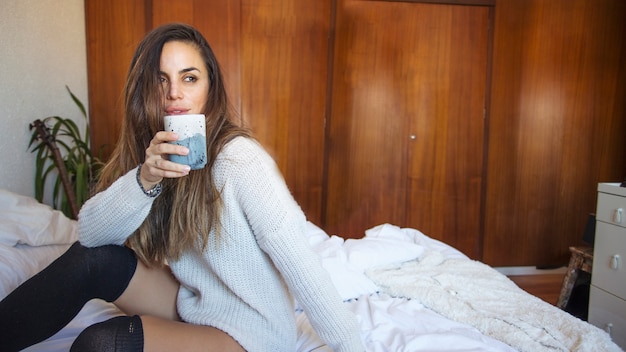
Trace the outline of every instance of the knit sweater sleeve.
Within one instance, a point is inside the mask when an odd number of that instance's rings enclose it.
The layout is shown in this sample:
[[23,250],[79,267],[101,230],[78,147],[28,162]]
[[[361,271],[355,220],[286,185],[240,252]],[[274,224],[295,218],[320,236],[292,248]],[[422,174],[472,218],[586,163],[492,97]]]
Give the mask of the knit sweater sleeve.
[[147,216],[155,199],[144,194],[137,182],[136,177],[137,167],[115,181],[110,187],[89,199],[81,208],[78,219],[78,228],[79,240],[84,246],[93,247],[111,244],[122,245],[126,240],[143,222]]
[[319,257],[309,246],[305,238],[306,219],[302,211],[291,195],[283,178],[273,160],[259,145],[255,146],[237,150],[238,155],[248,155],[245,161],[245,166],[239,165],[244,170],[236,182],[237,198],[248,220],[259,245],[267,253],[282,276],[294,297],[303,308],[317,334],[335,351],[364,351],[360,336],[359,327],[355,316],[345,307],[328,274],[322,266]]

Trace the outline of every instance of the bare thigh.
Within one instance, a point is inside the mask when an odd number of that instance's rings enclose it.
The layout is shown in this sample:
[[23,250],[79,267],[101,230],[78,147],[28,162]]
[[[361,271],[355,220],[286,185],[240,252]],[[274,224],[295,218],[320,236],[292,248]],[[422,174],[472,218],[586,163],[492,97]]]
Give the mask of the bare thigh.
[[128,315],[148,315],[165,319],[179,321],[180,319],[177,313],[176,304],[177,295],[179,287],[179,283],[175,278],[168,267],[157,268],[157,267],[149,268],[140,261],[138,261],[136,270],[125,292],[113,303]]
[[191,352],[198,351],[209,352],[213,351],[228,352],[243,352],[245,351],[234,339],[224,332],[218,329],[207,326],[194,325],[182,322],[171,321],[149,316],[142,316],[142,320],[144,335],[144,351],[149,352],[159,352],[180,351]]

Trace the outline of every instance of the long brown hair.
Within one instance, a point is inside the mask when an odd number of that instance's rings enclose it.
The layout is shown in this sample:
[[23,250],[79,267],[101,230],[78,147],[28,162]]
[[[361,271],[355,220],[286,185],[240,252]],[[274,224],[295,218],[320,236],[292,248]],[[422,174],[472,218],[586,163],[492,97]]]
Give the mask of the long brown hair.
[[228,99],[219,65],[211,47],[199,31],[189,25],[173,23],[161,26],[149,32],[139,45],[132,59],[125,86],[124,107],[125,117],[123,121],[120,139],[107,164],[104,168],[97,188],[98,192],[107,188],[118,178],[144,161],[146,149],[156,132],[163,130],[163,94],[159,78],[161,51],[166,42],[179,41],[191,44],[198,49],[206,64],[210,84],[205,109],[208,159],[207,166],[203,169],[191,171],[188,176],[175,179],[164,178],[162,182],[163,190],[154,202],[149,215],[137,231],[128,239],[127,244],[134,249],[141,260],[148,264],[162,264],[168,259],[177,259],[185,250],[202,250],[208,245],[209,232],[213,229],[219,233],[218,216],[221,210],[221,201],[219,193],[215,186],[211,170],[216,157],[227,142],[237,136],[249,136],[248,130],[236,125],[233,119],[235,115]]

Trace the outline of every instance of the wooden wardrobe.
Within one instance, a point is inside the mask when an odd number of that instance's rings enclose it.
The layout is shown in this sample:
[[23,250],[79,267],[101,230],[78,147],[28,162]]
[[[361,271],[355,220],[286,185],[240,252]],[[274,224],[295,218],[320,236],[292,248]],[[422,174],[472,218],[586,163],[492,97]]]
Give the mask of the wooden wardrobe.
[[90,112],[93,148],[108,154],[118,138],[121,118],[121,94],[128,65],[134,49],[145,33],[159,24],[176,21],[192,24],[204,33],[217,55],[227,79],[229,93],[243,120],[277,161],[291,190],[310,220],[330,233],[345,237],[361,237],[366,229],[384,222],[412,228],[453,245],[474,258],[495,266],[565,264],[569,245],[580,244],[587,214],[594,211],[597,182],[621,181],[626,175],[626,3],[620,0],[490,0],[408,1],[332,0],[299,1],[287,0],[177,0],[114,1],[85,0]]

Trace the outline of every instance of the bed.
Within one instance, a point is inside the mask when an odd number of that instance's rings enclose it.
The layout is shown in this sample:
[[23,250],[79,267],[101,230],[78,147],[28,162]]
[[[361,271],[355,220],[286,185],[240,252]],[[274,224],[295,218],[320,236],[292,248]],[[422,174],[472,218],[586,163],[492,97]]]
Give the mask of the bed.
[[[308,223],[306,239],[318,254],[348,308],[357,315],[361,328],[361,336],[368,351],[601,351],[622,351],[605,332],[523,291],[505,276],[487,265],[470,259],[457,250],[414,229],[402,228],[389,224],[382,224],[367,231],[362,239],[347,239],[329,235],[313,223]],[[31,198],[0,189],[0,298],[4,297],[22,282],[39,271],[61,254],[77,239],[75,222]],[[57,334],[25,351],[67,351],[73,340],[86,326],[122,314],[114,305],[98,300],[91,300],[76,318]],[[296,302],[295,315],[299,330],[298,351],[326,351]]]

